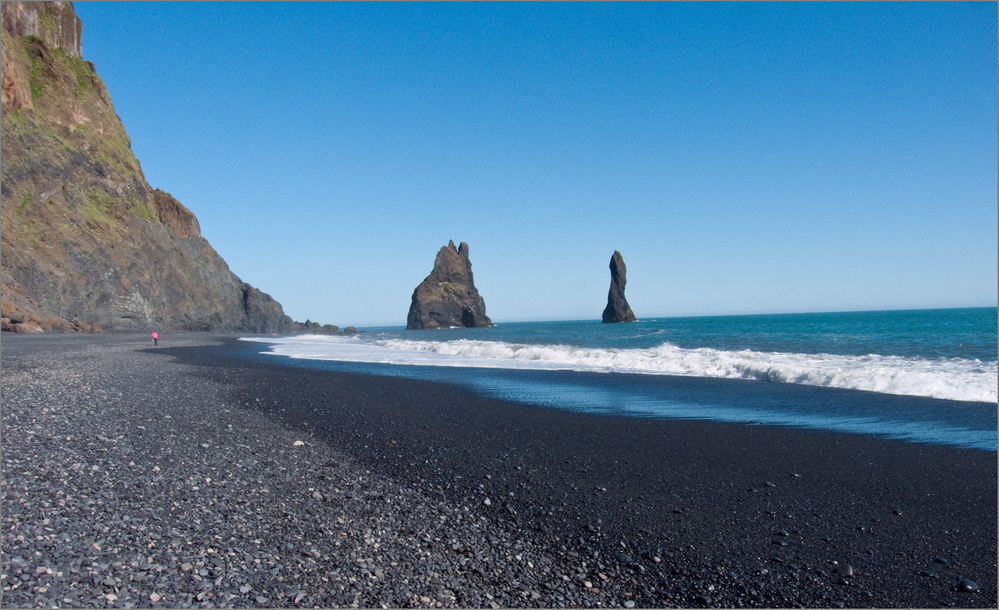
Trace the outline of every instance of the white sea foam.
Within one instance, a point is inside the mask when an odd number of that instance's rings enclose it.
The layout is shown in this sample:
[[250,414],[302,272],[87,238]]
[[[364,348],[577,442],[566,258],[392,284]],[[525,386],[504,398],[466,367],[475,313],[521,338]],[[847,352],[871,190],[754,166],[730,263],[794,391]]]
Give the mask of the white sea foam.
[[271,343],[273,354],[297,358],[406,365],[532,369],[560,369],[586,371],[751,379],[966,401],[997,402],[997,363],[956,358],[934,359],[871,355],[861,356],[720,350],[711,348],[685,349],[665,342],[657,347],[639,349],[587,348],[562,345],[537,345],[475,340],[432,341],[369,337],[298,336],[283,338],[246,338]]

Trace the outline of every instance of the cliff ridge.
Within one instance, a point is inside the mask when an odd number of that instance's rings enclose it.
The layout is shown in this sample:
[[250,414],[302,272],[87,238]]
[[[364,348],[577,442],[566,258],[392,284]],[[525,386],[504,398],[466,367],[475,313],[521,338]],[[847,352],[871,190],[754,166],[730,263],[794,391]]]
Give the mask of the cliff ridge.
[[130,140],[92,63],[82,60],[82,27],[70,2],[2,2],[2,88],[2,203],[0,256],[3,326],[32,323],[40,330],[197,330],[283,333],[297,327],[273,298],[240,280],[202,235],[195,215],[167,192],[150,187],[131,149]]

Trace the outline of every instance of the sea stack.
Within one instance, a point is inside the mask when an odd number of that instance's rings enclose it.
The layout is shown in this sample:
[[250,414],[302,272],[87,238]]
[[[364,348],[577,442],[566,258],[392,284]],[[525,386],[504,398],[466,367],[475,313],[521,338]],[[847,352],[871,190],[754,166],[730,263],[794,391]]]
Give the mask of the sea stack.
[[627,301],[624,294],[626,283],[626,266],[620,253],[615,250],[610,262],[611,280],[607,305],[602,315],[602,323],[635,322],[636,318]]
[[436,257],[432,272],[414,291],[407,321],[407,330],[455,327],[485,327],[492,326],[491,320],[486,316],[484,301],[474,286],[468,246],[464,241],[457,247],[450,240],[448,245],[441,248]]

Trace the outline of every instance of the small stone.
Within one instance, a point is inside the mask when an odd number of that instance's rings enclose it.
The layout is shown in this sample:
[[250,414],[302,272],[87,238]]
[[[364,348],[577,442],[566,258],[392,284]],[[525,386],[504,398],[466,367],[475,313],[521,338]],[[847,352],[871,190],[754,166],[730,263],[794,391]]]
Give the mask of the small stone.
[[149,598],[151,602],[155,603],[161,600],[162,598],[161,596],[154,592],[149,595]]
[[973,581],[969,579],[963,578],[958,581],[957,586],[957,590],[961,592],[979,592],[979,586]]
[[626,564],[630,564],[634,562],[632,557],[626,553],[620,553],[616,555],[616,559],[620,562]]
[[839,564],[836,569],[837,573],[845,577],[852,576],[854,573],[852,566],[848,564]]
[[635,602],[631,600],[628,600],[624,602],[624,607],[627,608],[634,608],[635,606]]
[[297,440],[293,442],[293,446],[302,446],[306,444],[304,442],[300,440]]
[[786,537],[790,535],[788,531],[781,529],[776,532],[776,535],[784,537]]
[[712,602],[711,596],[703,595],[695,595],[695,600],[699,605],[704,606],[709,606]]
[[943,557],[939,556],[938,556],[934,558],[934,562],[944,565],[946,565],[949,563],[947,559]]
[[243,594],[248,593],[251,589],[252,588],[248,585],[241,585],[239,588],[239,592]]
[[322,501],[323,499],[323,495],[320,491],[316,491],[312,493],[312,498],[318,501]]
[[181,570],[185,572],[191,570],[193,566],[189,563],[182,563],[180,567]]
[[484,501],[484,503],[486,506],[490,506],[491,504],[491,503],[490,499],[486,498]]
[[264,596],[256,596],[255,601],[259,604],[265,604],[268,600],[268,598]]

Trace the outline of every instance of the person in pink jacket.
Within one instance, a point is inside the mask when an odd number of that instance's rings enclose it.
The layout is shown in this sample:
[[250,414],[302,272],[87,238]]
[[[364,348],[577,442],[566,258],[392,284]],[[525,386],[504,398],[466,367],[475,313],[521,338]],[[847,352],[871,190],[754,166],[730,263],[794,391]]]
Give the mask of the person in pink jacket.
[[152,334],[152,338],[154,342],[154,346],[158,345],[158,333],[155,331],[153,331]]

